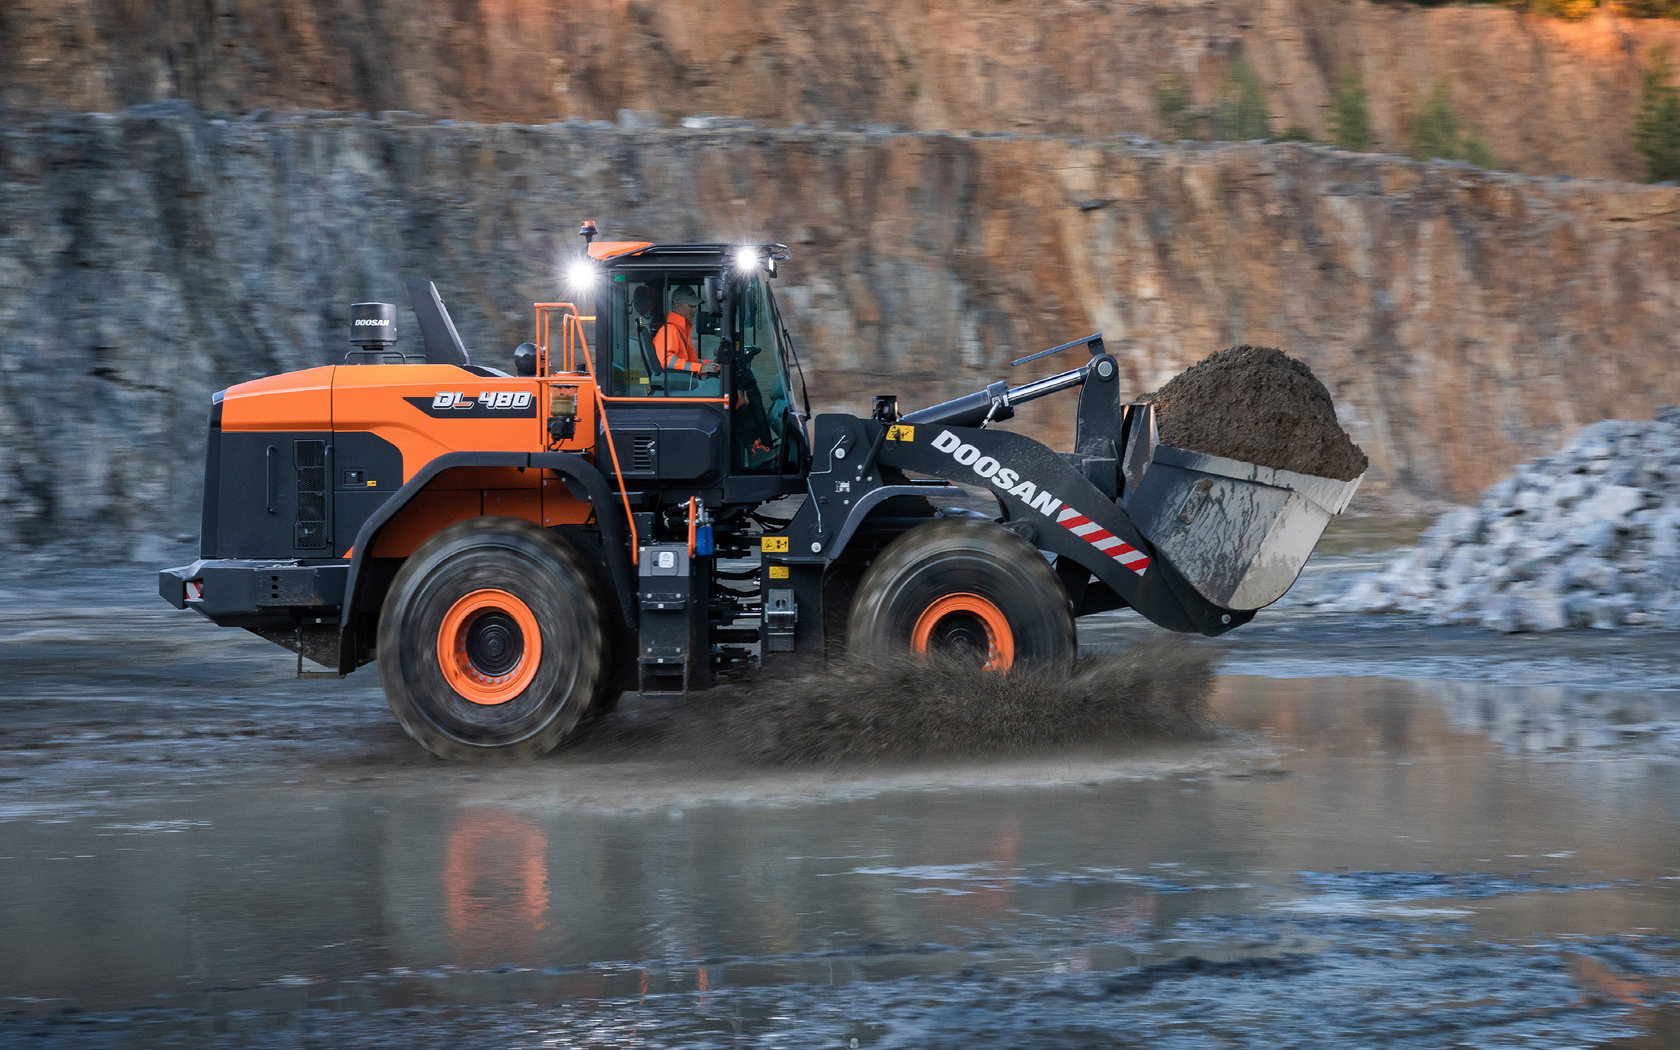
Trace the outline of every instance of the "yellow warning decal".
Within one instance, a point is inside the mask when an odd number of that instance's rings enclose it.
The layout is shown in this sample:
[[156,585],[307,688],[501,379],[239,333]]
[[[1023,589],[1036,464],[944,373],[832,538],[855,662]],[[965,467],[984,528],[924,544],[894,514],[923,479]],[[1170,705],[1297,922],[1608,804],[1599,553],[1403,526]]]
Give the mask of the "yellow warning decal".
[[893,425],[888,428],[887,441],[900,441],[913,442],[915,426],[911,425]]
[[789,541],[787,537],[773,537],[767,536],[762,538],[761,548],[764,553],[787,553],[789,549]]
[[789,578],[789,569],[785,566],[771,566],[769,569],[769,578],[774,579],[785,579]]

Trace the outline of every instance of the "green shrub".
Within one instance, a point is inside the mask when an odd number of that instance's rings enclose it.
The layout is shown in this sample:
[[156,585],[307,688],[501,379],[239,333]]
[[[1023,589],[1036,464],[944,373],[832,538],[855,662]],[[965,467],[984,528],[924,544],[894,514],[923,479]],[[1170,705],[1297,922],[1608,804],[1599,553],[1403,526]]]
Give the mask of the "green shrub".
[[1574,20],[1583,19],[1590,16],[1600,5],[1599,0],[1517,0],[1511,5],[1529,13]]
[[1272,117],[1265,96],[1265,85],[1257,72],[1243,58],[1236,58],[1231,63],[1212,117],[1214,138],[1218,140],[1246,140],[1270,138],[1272,134]]
[[1311,143],[1317,141],[1309,129],[1300,125],[1289,125],[1276,141],[1287,142],[1294,141]]
[[1574,20],[1586,18],[1600,9],[1606,9],[1623,16],[1638,18],[1663,18],[1680,19],[1680,0],[1412,0],[1422,7],[1456,6],[1467,3],[1499,6],[1526,13]]
[[1631,17],[1680,19],[1680,0],[1622,0],[1618,5],[1622,13]]
[[1177,139],[1197,139],[1201,116],[1194,111],[1192,96],[1177,73],[1169,73],[1156,88],[1155,107],[1157,116]]
[[1344,68],[1338,77],[1338,86],[1333,95],[1330,123],[1331,140],[1340,147],[1357,152],[1369,152],[1374,142],[1368,103],[1368,94],[1356,69]]
[[1437,81],[1431,93],[1411,122],[1408,153],[1416,160],[1438,159],[1466,161],[1479,167],[1490,168],[1494,166],[1492,155],[1480,142],[1462,131],[1452,103],[1450,89],[1445,79]]
[[1654,48],[1643,74],[1642,103],[1634,125],[1634,144],[1646,161],[1648,182],[1680,180],[1680,88],[1675,87],[1668,47]]

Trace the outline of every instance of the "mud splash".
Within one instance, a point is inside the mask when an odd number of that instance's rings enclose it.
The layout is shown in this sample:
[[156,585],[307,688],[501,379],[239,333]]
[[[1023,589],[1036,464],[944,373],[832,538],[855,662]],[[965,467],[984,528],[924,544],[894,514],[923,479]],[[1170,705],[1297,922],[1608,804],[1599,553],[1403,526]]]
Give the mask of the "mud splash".
[[1085,657],[1071,673],[1021,668],[1003,677],[948,658],[849,662],[794,679],[758,679],[687,701],[682,711],[661,724],[615,720],[601,725],[581,747],[617,756],[633,754],[700,756],[757,765],[831,766],[856,763],[1035,754],[1107,748],[1144,740],[1212,738],[1217,732],[1206,711],[1213,681],[1212,654],[1161,640],[1136,645],[1121,654]]

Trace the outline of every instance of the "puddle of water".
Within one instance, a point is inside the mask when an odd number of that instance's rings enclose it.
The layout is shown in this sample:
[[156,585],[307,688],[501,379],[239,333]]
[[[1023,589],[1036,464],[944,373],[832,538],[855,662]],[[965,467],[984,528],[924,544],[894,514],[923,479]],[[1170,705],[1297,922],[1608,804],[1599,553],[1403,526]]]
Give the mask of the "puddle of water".
[[[1673,763],[1645,737],[1593,729],[1659,710],[1663,697],[1566,696],[1533,700],[1490,686],[1360,679],[1219,679],[1211,714],[1236,736],[1174,761],[1097,756],[995,767],[700,774],[680,764],[545,763],[515,769],[399,768],[358,784],[300,765],[297,782],[107,798],[91,813],[0,821],[0,1039],[38,1035],[81,1046],[145,1045],[170,1039],[251,1045],[554,1046],[662,1045],[971,1046],[980,1043],[1084,1046],[1127,1038],[1148,1045],[1585,1045],[1663,1037],[1680,1015],[1680,833]],[[1523,725],[1573,726],[1575,745],[1534,749]],[[639,805],[614,805],[614,793],[639,793]]]

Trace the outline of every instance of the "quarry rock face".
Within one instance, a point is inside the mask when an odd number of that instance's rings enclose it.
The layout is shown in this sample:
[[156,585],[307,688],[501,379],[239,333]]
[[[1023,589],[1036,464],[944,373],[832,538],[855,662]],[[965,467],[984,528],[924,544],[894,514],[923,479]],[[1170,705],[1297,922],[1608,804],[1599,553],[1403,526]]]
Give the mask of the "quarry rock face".
[[1578,21],[1526,15],[1491,5],[1425,7],[1354,0],[1175,0],[1141,3],[858,0],[841,4],[720,0],[705,3],[605,0],[512,4],[425,0],[348,4],[287,0],[219,0],[213,5],[67,0],[9,0],[0,15],[0,108],[106,112],[171,99],[238,116],[261,109],[400,110],[482,122],[541,123],[568,119],[678,122],[702,114],[731,114],[773,124],[898,125],[911,130],[969,130],[1093,138],[1129,133],[1178,138],[1158,108],[1163,85],[1181,88],[1190,111],[1206,115],[1232,94],[1231,65],[1238,56],[1264,82],[1276,134],[1294,125],[1328,140],[1333,94],[1345,70],[1363,78],[1377,149],[1403,151],[1410,123],[1438,81],[1447,84],[1462,124],[1509,170],[1629,179],[1645,175],[1631,139],[1643,68],[1655,46],[1680,47],[1680,22],[1597,15]]
[[1421,612],[1439,624],[1477,624],[1504,632],[1638,625],[1680,628],[1680,409],[1667,409],[1651,421],[1604,420],[1587,426],[1556,454],[1524,465],[1513,476],[1489,488],[1476,505],[1444,514],[1425,534],[1419,547],[1398,557],[1387,569],[1358,581],[1348,593],[1326,604],[1343,610]]
[[[0,124],[0,543],[38,544],[71,535],[132,553],[160,534],[196,533],[206,411],[213,391],[249,378],[342,360],[351,302],[396,302],[402,346],[420,345],[400,278],[435,278],[476,362],[510,368],[514,346],[532,337],[531,303],[560,297],[562,265],[579,251],[578,220],[595,218],[607,239],[781,240],[793,249],[774,287],[798,342],[816,409],[867,411],[871,394],[896,393],[907,410],[1006,379],[1015,384],[1078,364],[1071,352],[1010,370],[1009,359],[1099,329],[1121,364],[1123,388],[1141,396],[1211,352],[1239,343],[1282,347],[1327,385],[1342,425],[1371,460],[1355,509],[1464,501],[1596,419],[1647,417],[1657,405],[1680,402],[1680,189],[1509,175],[1294,144],[1164,145],[1001,136],[726,129],[631,129],[584,123],[537,126],[282,113],[221,120],[174,102],[108,115],[59,116]],[[1010,426],[1070,449],[1073,397],[1034,402]]]

